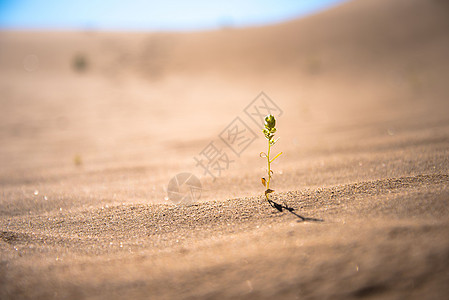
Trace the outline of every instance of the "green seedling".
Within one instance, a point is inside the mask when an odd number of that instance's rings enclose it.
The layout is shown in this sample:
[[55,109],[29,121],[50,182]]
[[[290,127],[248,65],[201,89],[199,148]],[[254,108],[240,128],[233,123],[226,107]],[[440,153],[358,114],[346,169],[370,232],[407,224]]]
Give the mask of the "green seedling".
[[289,212],[297,217],[303,221],[311,221],[322,222],[322,219],[310,218],[304,217],[294,212],[294,208],[290,207],[285,203],[285,201],[283,205],[277,203],[269,198],[269,195],[275,191],[270,188],[270,183],[272,178],[273,172],[271,165],[283,152],[279,153],[272,158],[270,157],[272,148],[280,138],[274,139],[274,135],[276,132],[276,121],[274,116],[270,114],[265,117],[265,120],[263,132],[268,142],[268,148],[267,152],[261,152],[260,157],[267,159],[267,177],[260,178],[262,183],[266,189],[265,192],[265,196],[268,203],[274,208],[281,212],[285,210]]
[[271,168],[271,164],[283,153],[281,152],[279,153],[272,158],[270,157],[271,153],[271,149],[280,138],[274,139],[274,135],[276,132],[276,121],[274,116],[270,114],[265,117],[265,122],[263,132],[268,142],[268,148],[267,153],[261,151],[260,156],[267,159],[267,177],[260,178],[262,183],[266,189],[265,194],[266,199],[270,205],[276,208],[282,212],[282,207],[278,205],[269,198],[269,194],[274,192],[274,190],[270,189],[270,183],[272,178],[273,172]]

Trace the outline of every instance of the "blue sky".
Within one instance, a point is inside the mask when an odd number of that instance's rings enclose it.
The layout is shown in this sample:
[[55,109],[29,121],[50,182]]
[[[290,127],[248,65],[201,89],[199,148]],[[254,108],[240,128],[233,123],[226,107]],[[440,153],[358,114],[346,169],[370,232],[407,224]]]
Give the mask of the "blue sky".
[[80,0],[76,1],[34,0],[0,0],[0,28],[7,29],[86,29],[109,30],[192,30],[213,29],[225,26],[233,26],[237,27],[275,23],[312,13],[343,1],[343,0],[264,0],[259,1],[251,0],[224,0],[220,1],[194,0],[187,1],[173,0],[146,1],[140,0],[121,1],[115,0]]

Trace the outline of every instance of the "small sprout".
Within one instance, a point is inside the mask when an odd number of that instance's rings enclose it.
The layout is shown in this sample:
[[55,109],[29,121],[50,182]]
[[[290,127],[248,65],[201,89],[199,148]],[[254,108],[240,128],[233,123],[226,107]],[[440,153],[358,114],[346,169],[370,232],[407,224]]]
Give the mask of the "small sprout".
[[[261,178],[262,183],[266,188],[265,195],[268,202],[273,206],[274,202],[269,199],[268,195],[274,192],[274,190],[270,189],[270,182],[272,178],[273,172],[271,169],[271,163],[280,156],[282,152],[278,153],[274,158],[270,159],[271,147],[277,142],[279,138],[275,140],[273,138],[276,131],[275,124],[276,126],[276,121],[274,116],[270,114],[265,117],[265,122],[263,132],[268,142],[268,148],[267,152],[261,152],[260,155],[261,158],[267,158],[267,178]],[[274,207],[281,211],[282,211],[282,206],[280,210],[276,205]]]
[[262,130],[268,142],[268,148],[267,152],[260,152],[260,157],[265,159],[267,159],[267,177],[262,177],[261,179],[262,185],[266,188],[265,193],[266,199],[270,206],[276,209],[280,212],[287,211],[294,215],[303,221],[311,221],[322,222],[322,219],[308,218],[302,216],[294,212],[295,208],[289,207],[284,201],[283,205],[277,203],[269,198],[269,194],[273,193],[275,191],[270,188],[270,184],[272,177],[274,173],[271,168],[271,164],[284,152],[281,152],[276,155],[271,160],[270,155],[272,146],[280,139],[273,139],[276,131],[275,124],[276,126],[276,121],[274,116],[270,114],[265,117],[265,128]]

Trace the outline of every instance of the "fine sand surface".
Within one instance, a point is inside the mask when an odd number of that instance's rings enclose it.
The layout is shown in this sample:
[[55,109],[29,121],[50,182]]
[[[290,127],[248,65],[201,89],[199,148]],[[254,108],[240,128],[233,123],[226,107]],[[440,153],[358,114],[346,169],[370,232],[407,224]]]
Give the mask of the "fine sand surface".
[[[186,33],[64,32],[0,31],[0,299],[340,299],[370,298],[385,299],[449,299],[449,4],[442,0],[362,0],[347,2],[326,11],[297,20],[264,27]],[[284,112],[277,119],[279,141],[272,151],[285,153],[273,164],[273,200],[293,208],[297,215],[270,207],[262,196],[264,189],[260,182],[267,162],[258,156],[267,147],[259,127],[244,111],[262,91]],[[166,197],[169,179],[181,172],[191,172],[202,181],[201,198],[193,203],[176,205]],[[259,136],[237,156],[219,137],[237,117]],[[232,161],[213,181],[194,161],[212,141]]]

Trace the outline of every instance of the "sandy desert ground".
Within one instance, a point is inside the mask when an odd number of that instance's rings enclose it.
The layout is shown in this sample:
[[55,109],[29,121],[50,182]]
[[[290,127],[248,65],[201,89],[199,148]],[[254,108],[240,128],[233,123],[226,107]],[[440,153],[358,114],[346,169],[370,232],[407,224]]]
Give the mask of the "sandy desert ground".
[[[360,0],[348,2],[311,16],[271,26],[198,32],[45,32],[1,31],[0,41],[0,299],[282,299],[448,299],[449,293],[449,2],[441,0]],[[267,147],[259,126],[245,111],[262,91],[277,105],[279,141],[274,150],[285,152],[274,164],[273,199],[294,208],[305,221],[287,211],[279,212],[264,202],[260,179],[265,173],[265,161],[258,156]],[[169,179],[181,172],[190,172],[200,178],[203,189],[200,200],[188,205],[176,205],[166,197]],[[211,142],[232,161],[214,180],[195,161]],[[258,135],[238,155],[220,139],[237,119]]]

